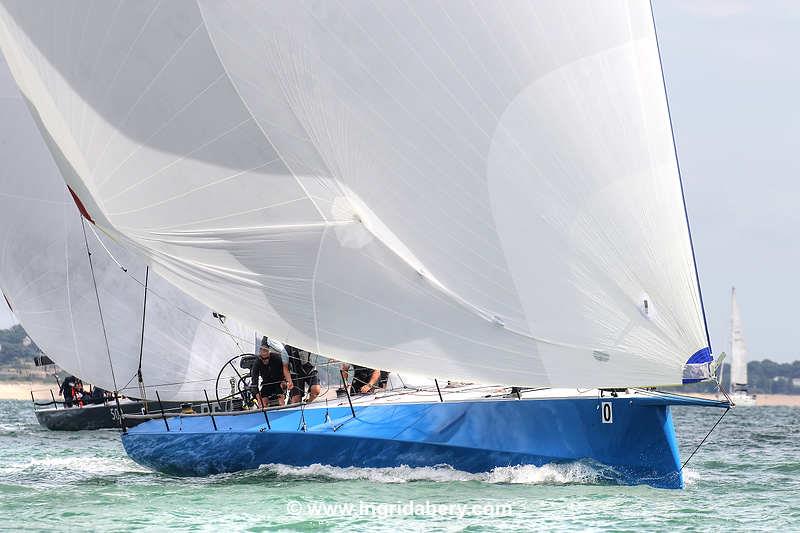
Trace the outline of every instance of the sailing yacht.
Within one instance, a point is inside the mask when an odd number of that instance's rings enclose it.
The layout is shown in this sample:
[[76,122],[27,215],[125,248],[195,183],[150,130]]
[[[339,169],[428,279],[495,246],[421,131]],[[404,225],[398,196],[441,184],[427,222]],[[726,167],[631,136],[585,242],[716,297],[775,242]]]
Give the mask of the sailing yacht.
[[[371,368],[436,377],[435,388],[408,388],[266,411],[157,417],[127,431],[121,440],[132,459],[161,471],[199,475],[250,468],[269,462],[370,466],[449,464],[469,472],[516,464],[588,461],[608,467],[614,481],[680,488],[684,481],[669,406],[688,405],[728,408],[730,404],[655,392],[655,386],[712,379],[715,370],[685,207],[650,3],[632,0],[438,4],[424,1],[375,3],[132,1],[93,5],[67,0],[44,10],[27,0],[0,1],[0,46],[86,225],[127,249],[186,295],[288,345]],[[454,381],[481,385],[439,386]]]
[[743,334],[740,312],[736,297],[736,289],[732,286],[731,293],[731,359],[730,382],[730,395],[733,402],[738,405],[751,406],[756,404],[756,397],[748,392],[747,359],[747,350]]
[[[253,350],[254,332],[230,319],[222,323],[209,308],[174,287],[152,271],[133,251],[113,241],[88,225],[76,206],[22,96],[16,92],[0,99],[0,240],[3,244],[0,260],[0,286],[5,302],[46,355],[45,360],[86,381],[122,397],[93,404],[79,405],[59,396],[59,382],[54,390],[30,391],[38,423],[51,430],[78,430],[120,427],[122,413],[135,414],[156,406],[157,392],[165,409],[178,411],[183,402],[204,399],[204,388],[211,394],[217,380],[227,383],[236,374],[230,369],[219,375],[220,368],[232,356]],[[11,75],[0,57],[0,78]]]

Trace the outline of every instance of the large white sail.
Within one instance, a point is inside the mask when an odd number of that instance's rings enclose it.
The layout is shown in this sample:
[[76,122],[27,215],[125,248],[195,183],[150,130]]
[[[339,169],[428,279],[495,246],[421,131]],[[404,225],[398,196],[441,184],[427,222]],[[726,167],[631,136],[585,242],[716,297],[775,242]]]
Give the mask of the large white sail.
[[[88,227],[85,241],[80,215],[22,98],[17,94],[0,97],[0,287],[13,311],[32,338],[59,366],[93,384],[113,391],[116,384],[126,394],[139,397],[137,374],[140,349],[145,275],[145,263],[130,251],[105,238],[100,243],[92,230]],[[187,296],[156,275],[150,275],[141,370],[150,400],[155,398],[153,389],[157,389],[162,399],[203,399],[203,388],[213,397],[215,378],[227,360],[242,351],[252,352],[254,333],[229,320],[226,324],[236,341],[214,317],[208,308]],[[87,242],[91,251],[113,369],[113,377],[86,250]],[[106,251],[104,245],[128,271],[124,272]],[[0,76],[8,70],[0,57]],[[230,387],[223,379],[223,396]]]
[[382,2],[140,1],[103,2],[3,0],[0,10],[0,44],[17,82],[34,109],[64,177],[87,215],[103,232],[143,253],[162,276],[203,302],[295,346],[374,367],[489,382],[551,386],[617,386],[680,383],[686,359],[710,360],[650,6],[647,1]]
[[747,389],[748,378],[747,371],[747,351],[745,341],[743,334],[740,312],[736,298],[736,291],[734,286],[731,292],[731,361],[730,384],[732,392],[738,390]]

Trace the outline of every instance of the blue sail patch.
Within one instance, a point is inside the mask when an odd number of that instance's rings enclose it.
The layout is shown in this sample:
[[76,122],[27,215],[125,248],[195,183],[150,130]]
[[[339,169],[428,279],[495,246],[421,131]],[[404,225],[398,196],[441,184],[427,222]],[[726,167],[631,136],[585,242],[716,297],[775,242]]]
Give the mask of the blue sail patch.
[[714,360],[709,347],[704,347],[693,354],[687,361],[684,368],[683,379],[683,384],[700,382],[712,378],[711,364]]

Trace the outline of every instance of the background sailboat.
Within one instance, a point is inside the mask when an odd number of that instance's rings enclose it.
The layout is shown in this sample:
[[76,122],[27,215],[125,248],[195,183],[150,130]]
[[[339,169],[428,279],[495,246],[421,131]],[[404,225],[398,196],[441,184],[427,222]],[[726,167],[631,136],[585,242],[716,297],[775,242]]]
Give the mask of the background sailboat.
[[742,405],[755,405],[756,399],[754,395],[749,394],[748,389],[747,362],[747,350],[743,334],[741,317],[739,307],[736,298],[736,289],[732,286],[731,293],[731,361],[730,384],[730,392],[732,400],[737,404]]
[[[221,324],[207,307],[189,297],[153,273],[149,275],[147,310],[143,311],[146,266],[140,257],[84,224],[21,95],[0,98],[0,184],[0,286],[8,304],[39,347],[63,369],[99,387],[137,398],[143,397],[137,379],[140,361],[146,397],[154,401],[156,387],[164,400],[197,400],[203,398],[203,388],[213,397],[215,379],[226,360],[240,352],[253,352],[254,332],[232,321]],[[2,62],[0,75],[10,75]],[[92,251],[93,275],[87,250]],[[95,279],[99,297],[95,296]],[[227,386],[227,373],[222,380]]]

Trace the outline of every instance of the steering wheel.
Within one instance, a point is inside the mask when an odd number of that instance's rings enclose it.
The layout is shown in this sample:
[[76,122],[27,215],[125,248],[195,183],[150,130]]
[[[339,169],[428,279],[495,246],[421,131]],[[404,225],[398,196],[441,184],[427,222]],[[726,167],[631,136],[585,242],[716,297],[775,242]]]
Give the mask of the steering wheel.
[[[251,397],[250,386],[251,382],[250,373],[250,367],[255,360],[256,355],[251,353],[242,353],[231,358],[222,366],[218,374],[215,384],[215,394],[217,403],[220,409],[225,410],[223,402],[240,396],[245,406]],[[232,368],[237,376],[235,386],[237,391],[222,397],[219,396],[220,386],[220,381],[223,377],[223,373],[228,365]],[[244,373],[240,372],[237,366],[245,371]]]

